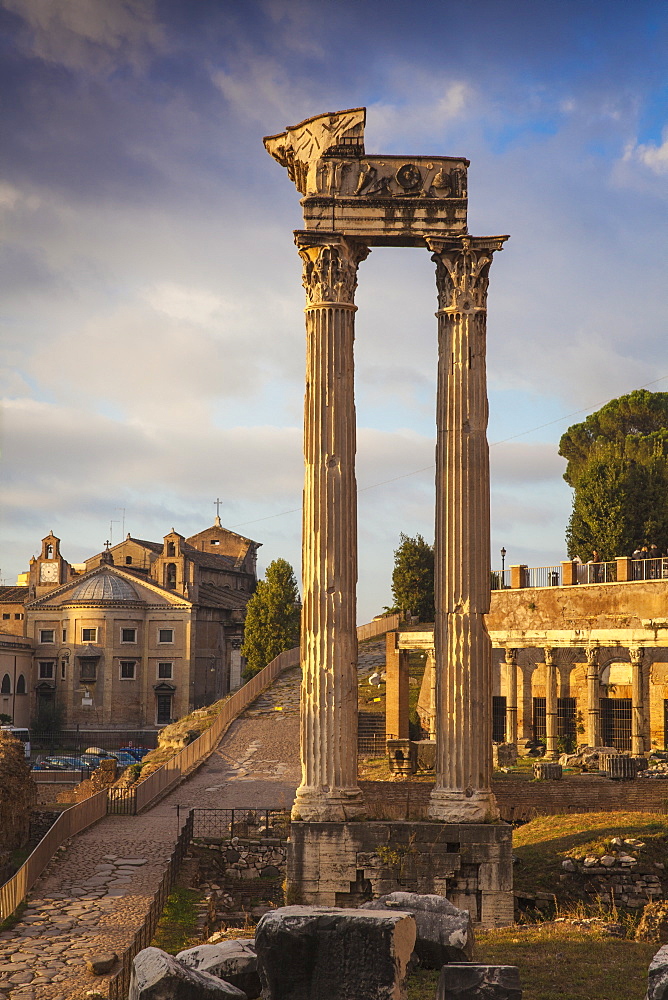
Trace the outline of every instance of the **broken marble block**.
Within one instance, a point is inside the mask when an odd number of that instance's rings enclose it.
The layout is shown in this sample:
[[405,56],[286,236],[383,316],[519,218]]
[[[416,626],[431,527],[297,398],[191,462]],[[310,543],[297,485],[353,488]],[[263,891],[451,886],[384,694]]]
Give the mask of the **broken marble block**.
[[414,916],[401,911],[380,911],[311,906],[287,906],[264,914],[257,927],[255,940],[263,1000],[401,1000],[405,995],[406,969],[415,943],[416,929]]
[[242,990],[250,1000],[254,1000],[261,995],[261,987],[257,967],[257,957],[253,938],[221,941],[215,944],[204,944],[179,952],[176,957],[179,962],[191,968],[208,973],[229,983]]
[[648,972],[648,989],[646,995],[645,1000],[668,1000],[668,945],[663,945],[655,954],[650,964]]
[[172,956],[153,946],[139,952],[135,958],[133,964],[128,1000],[246,1000],[246,994],[235,986],[211,975],[183,965]]
[[442,967],[438,984],[436,1000],[523,1000],[518,968],[511,966],[497,966],[468,963],[451,963]]
[[448,962],[463,962],[471,960],[474,946],[474,934],[469,912],[458,908],[444,897],[432,894],[422,894],[397,891],[363,904],[361,908],[378,910],[391,909],[409,912],[415,917],[417,931],[415,954],[425,968],[439,969]]

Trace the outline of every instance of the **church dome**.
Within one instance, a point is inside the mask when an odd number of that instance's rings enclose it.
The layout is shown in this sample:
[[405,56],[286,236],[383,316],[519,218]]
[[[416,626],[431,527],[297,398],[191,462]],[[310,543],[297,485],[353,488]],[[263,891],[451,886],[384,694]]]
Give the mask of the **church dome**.
[[89,602],[110,602],[129,601],[136,602],[140,599],[134,587],[127,581],[110,573],[102,573],[82,582],[72,590],[67,601],[80,603]]

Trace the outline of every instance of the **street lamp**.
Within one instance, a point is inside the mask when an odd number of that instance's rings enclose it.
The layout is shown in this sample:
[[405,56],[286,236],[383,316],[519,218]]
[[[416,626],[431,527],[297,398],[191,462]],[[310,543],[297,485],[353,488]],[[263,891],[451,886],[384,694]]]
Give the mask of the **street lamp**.
[[501,580],[501,584],[500,589],[504,589],[505,585],[504,582],[505,564],[506,550],[503,546],[500,551],[502,563]]

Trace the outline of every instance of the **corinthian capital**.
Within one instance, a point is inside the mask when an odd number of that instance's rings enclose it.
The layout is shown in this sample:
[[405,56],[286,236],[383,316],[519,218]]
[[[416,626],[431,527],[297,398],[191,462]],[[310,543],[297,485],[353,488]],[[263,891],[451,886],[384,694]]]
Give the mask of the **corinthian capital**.
[[486,310],[486,306],[489,272],[494,252],[502,250],[507,236],[489,237],[473,237],[467,235],[448,239],[426,238],[427,245],[434,252],[432,258],[436,264],[436,276],[439,310],[449,313],[473,313]]
[[302,283],[306,292],[307,307],[325,304],[335,304],[352,305],[357,284],[357,270],[359,263],[365,259],[370,252],[369,247],[360,241],[333,234],[324,234],[315,236],[311,233],[300,232],[294,237],[303,265]]
[[643,661],[644,655],[644,647],[629,647],[629,655],[631,663],[636,666],[641,666]]

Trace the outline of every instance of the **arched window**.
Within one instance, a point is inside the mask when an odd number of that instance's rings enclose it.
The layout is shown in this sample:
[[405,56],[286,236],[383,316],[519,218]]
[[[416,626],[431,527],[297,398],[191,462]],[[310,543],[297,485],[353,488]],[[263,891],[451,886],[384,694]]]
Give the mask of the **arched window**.
[[173,562],[166,565],[165,582],[165,586],[169,589],[176,589],[176,566]]
[[26,695],[26,683],[24,675],[20,674],[17,681],[16,693],[20,695]]
[[46,558],[49,559],[53,558],[53,545],[49,543],[46,547]]
[[170,556],[174,556],[175,554],[175,544],[172,540],[167,543],[167,555]]
[[2,682],[0,688],[0,694],[11,694],[11,682],[9,674],[6,672],[2,679]]
[[131,565],[133,562],[133,557],[129,555],[125,557],[125,561],[126,565]]

